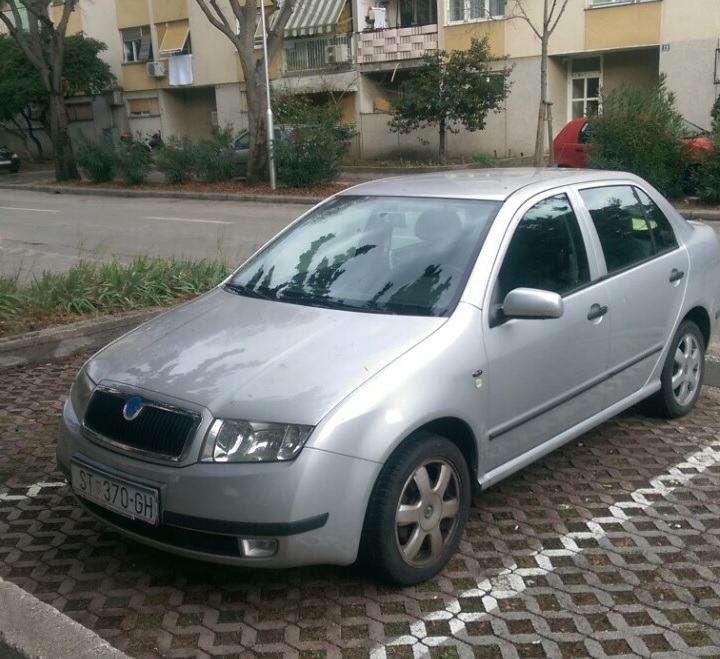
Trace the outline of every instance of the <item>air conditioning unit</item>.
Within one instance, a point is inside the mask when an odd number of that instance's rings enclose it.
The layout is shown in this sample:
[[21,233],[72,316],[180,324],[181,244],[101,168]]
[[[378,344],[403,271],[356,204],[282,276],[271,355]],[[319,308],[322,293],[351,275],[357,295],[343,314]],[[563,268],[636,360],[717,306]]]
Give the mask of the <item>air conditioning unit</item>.
[[335,44],[333,45],[329,45],[326,49],[326,63],[329,64],[346,63],[349,59],[349,48],[347,44]]
[[147,62],[146,66],[147,76],[154,78],[164,78],[167,74],[167,63],[164,61],[152,61]]
[[123,89],[115,89],[111,91],[109,100],[111,106],[121,106],[124,104],[123,95]]

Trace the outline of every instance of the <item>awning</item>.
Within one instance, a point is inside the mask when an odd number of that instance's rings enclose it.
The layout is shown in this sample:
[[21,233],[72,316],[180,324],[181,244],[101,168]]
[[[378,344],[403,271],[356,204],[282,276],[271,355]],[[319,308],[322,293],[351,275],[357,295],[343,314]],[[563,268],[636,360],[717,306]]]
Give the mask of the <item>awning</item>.
[[291,37],[310,36],[334,32],[339,18],[347,0],[298,0],[285,28],[285,37]]
[[160,54],[167,54],[180,52],[184,49],[189,33],[189,22],[186,20],[169,23],[167,23],[159,48]]

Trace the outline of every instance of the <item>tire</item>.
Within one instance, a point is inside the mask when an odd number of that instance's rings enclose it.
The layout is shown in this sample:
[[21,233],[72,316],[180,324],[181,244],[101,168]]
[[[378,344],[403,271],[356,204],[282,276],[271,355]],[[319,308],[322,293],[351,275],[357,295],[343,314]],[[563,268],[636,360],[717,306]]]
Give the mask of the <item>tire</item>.
[[[394,452],[383,468],[373,490],[366,514],[361,547],[361,561],[368,572],[384,581],[406,586],[419,583],[433,577],[446,565],[457,549],[469,515],[471,499],[471,481],[467,463],[462,453],[454,443],[441,436],[428,433],[420,433],[410,438]],[[395,517],[404,506],[406,524],[399,523]],[[441,481],[447,483],[440,496]]]
[[693,321],[687,320],[681,323],[671,343],[661,376],[661,389],[647,401],[647,410],[654,415],[664,418],[677,418],[688,414],[696,405],[702,385],[704,373],[705,341],[699,328]]

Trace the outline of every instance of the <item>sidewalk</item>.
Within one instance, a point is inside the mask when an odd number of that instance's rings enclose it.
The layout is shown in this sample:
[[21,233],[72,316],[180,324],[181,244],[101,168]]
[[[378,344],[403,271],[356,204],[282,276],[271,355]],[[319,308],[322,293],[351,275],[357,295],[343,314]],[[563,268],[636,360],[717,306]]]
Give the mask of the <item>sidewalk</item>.
[[[0,189],[26,190],[44,193],[124,197],[138,197],[172,199],[189,199],[215,201],[227,201],[281,204],[316,204],[327,198],[323,196],[249,193],[184,191],[166,189],[158,190],[102,187],[91,185],[62,185],[48,181],[38,182],[33,175],[29,180],[0,178]],[[720,208],[713,209],[676,207],[679,213],[689,220],[720,221]],[[370,180],[385,177],[378,174],[378,169],[371,171],[360,171],[341,175],[339,183],[348,187]],[[401,170],[383,172],[389,177],[402,175]]]

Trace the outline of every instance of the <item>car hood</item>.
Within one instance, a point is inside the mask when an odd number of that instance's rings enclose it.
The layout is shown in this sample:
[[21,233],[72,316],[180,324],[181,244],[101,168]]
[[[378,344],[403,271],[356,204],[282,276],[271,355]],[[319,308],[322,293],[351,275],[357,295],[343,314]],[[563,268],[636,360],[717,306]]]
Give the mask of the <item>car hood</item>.
[[325,309],[247,298],[218,288],[194,301],[152,320],[111,344],[94,357],[87,366],[88,375],[96,382],[118,383],[205,406],[217,417],[289,422],[314,425],[344,397],[398,356],[416,344],[444,323],[444,318],[386,315]]

